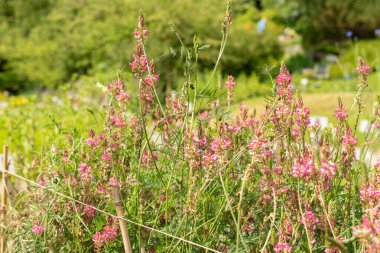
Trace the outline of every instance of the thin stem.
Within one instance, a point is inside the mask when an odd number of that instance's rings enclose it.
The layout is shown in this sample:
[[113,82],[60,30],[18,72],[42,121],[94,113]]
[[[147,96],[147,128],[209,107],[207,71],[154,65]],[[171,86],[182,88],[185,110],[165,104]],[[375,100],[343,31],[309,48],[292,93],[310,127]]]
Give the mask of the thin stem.
[[298,179],[297,195],[299,207],[299,212],[300,210],[301,217],[306,233],[308,244],[309,249],[310,253],[312,253],[312,247],[311,240],[309,234],[309,230],[308,232],[307,226],[305,222],[304,216],[301,205],[300,194],[300,183]]
[[[154,85],[152,85],[153,90],[158,103],[161,111],[162,113],[164,118],[166,118],[164,110],[160,101],[156,90]],[[146,58],[148,59],[145,49],[145,47],[143,43],[141,43],[141,47]],[[151,71],[149,66],[149,62],[147,65],[147,67],[148,73],[151,78],[152,76]]]
[[[157,166],[155,158],[153,154],[153,152],[149,141],[149,137],[146,129],[146,125],[145,116],[143,112],[142,102],[140,100],[140,110],[142,121],[142,125],[143,129],[146,139],[148,148],[156,170],[160,180],[164,186],[164,181],[160,172]],[[141,88],[141,81],[140,79],[139,85]]]
[[261,250],[261,253],[263,253],[264,252],[268,242],[269,242],[270,235],[271,235],[275,220],[276,216],[277,202],[275,191],[276,190],[272,189],[273,191],[274,204],[273,217],[271,224],[270,229],[266,238],[266,240]]
[[[245,170],[245,172],[242,181],[241,190],[240,188],[239,197],[239,201],[237,209],[238,216],[237,219],[237,226],[240,232],[241,214],[241,208],[244,192],[245,184],[248,177],[249,167]],[[239,250],[239,237],[237,233],[237,237],[236,252],[240,251]]]
[[225,195],[227,206],[229,209],[234,222],[236,227],[237,233],[240,237],[242,241],[242,243],[246,252],[249,252],[248,246],[246,244],[245,240],[244,240],[239,227],[238,226],[237,220],[231,206],[229,202],[229,197],[224,184],[223,179],[221,175],[219,175],[220,180],[223,190],[224,195]]

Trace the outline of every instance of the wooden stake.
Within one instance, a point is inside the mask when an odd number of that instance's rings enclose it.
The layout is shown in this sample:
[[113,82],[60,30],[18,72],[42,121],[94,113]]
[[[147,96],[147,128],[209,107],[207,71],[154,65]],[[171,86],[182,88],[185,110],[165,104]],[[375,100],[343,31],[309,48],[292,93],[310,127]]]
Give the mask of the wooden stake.
[[118,218],[123,241],[125,252],[126,253],[132,253],[132,250],[129,237],[125,220],[119,218],[121,218],[124,216],[123,211],[121,204],[121,200],[119,188],[115,187],[114,190],[114,202],[117,215],[119,219]]
[[[8,166],[8,146],[4,146],[3,153],[3,166],[2,177],[1,196],[1,216],[3,227],[5,227],[6,214],[7,194],[6,185],[6,181]],[[4,253],[6,244],[5,237],[4,229],[2,227],[1,231],[0,252],[0,253]]]

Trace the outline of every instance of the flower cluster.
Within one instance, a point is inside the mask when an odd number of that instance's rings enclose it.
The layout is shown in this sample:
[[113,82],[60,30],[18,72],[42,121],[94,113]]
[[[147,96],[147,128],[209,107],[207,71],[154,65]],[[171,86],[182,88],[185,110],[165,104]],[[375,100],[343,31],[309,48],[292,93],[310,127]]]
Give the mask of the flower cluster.
[[93,176],[92,174],[92,170],[90,166],[85,163],[81,163],[80,165],[79,163],[79,168],[78,168],[80,175],[80,177],[85,184],[89,183]]
[[104,227],[102,231],[99,231],[94,234],[92,240],[94,242],[95,246],[97,249],[101,249],[105,244],[110,242],[116,239],[118,235],[118,227],[115,221],[113,224],[108,224]]
[[147,37],[149,33],[145,25],[144,18],[140,13],[138,25],[135,31],[134,36],[136,40],[137,44],[135,52],[133,55],[133,61],[129,64],[133,73],[139,80],[139,97],[143,107],[145,113],[148,113],[152,108],[155,95],[155,89],[154,85],[158,82],[159,76],[160,75],[155,73],[155,67],[153,59],[149,63],[145,53],[144,42]]
[[290,84],[292,79],[292,78],[284,63],[281,64],[280,72],[276,78],[276,89],[278,96],[282,99],[287,103],[290,103],[293,97],[293,95]]
[[130,98],[130,97],[129,93],[125,91],[125,87],[124,83],[120,80],[115,80],[115,81],[107,86],[108,90],[112,96],[113,95],[116,98],[118,102],[121,107],[126,105]]
[[323,175],[325,175],[327,178],[332,179],[336,173],[337,169],[337,165],[335,163],[331,162],[323,161],[321,164],[320,170],[320,174]]
[[[359,225],[354,227],[353,229],[353,233],[359,240],[365,244],[365,251],[363,252],[379,252],[380,250],[380,219],[376,218],[370,219],[369,217],[365,216],[363,218],[363,222]],[[376,210],[377,216],[378,218],[379,212],[379,210]]]
[[43,224],[39,221],[38,221],[33,225],[32,230],[32,232],[36,235],[42,235],[44,232],[44,228]]
[[274,247],[273,249],[275,253],[290,253],[292,248],[286,243],[277,243]]
[[145,25],[144,17],[143,17],[142,13],[140,13],[139,20],[138,24],[134,32],[134,38],[139,41],[143,43],[145,39],[146,39],[149,34],[149,32]]
[[361,58],[359,58],[358,63],[359,66],[356,69],[359,74],[363,76],[368,76],[370,72],[370,68],[368,64]]
[[345,109],[344,110],[343,104],[341,100],[339,100],[338,104],[338,108],[336,108],[334,115],[339,121],[344,121],[347,117],[348,119],[348,114]]
[[368,76],[370,72],[370,68],[368,64],[365,62],[363,58],[359,57],[358,61],[358,65],[357,69],[356,69],[359,75],[360,85],[361,88],[364,88],[368,86]]
[[291,168],[293,169],[292,176],[296,178],[304,178],[304,179],[308,178],[313,174],[315,170],[315,166],[314,157],[312,153],[308,153],[310,154],[304,154],[304,156],[300,157],[297,158],[293,167]]

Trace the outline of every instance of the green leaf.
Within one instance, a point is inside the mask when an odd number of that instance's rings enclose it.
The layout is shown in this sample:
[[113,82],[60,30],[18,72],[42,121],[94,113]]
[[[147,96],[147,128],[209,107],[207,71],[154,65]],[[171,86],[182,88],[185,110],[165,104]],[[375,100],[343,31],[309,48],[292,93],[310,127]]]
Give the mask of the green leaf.
[[207,49],[211,47],[211,45],[201,45],[203,46],[199,47],[199,50],[203,50]]

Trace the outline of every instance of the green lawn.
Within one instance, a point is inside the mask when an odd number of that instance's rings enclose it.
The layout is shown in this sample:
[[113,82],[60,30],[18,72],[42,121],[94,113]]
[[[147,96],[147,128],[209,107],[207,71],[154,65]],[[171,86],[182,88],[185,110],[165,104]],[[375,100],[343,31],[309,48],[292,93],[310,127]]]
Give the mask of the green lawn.
[[[316,116],[327,116],[330,120],[334,118],[333,116],[335,109],[337,105],[338,97],[341,98],[346,109],[348,112],[353,103],[356,93],[352,92],[335,92],[331,93],[301,93],[305,106],[309,107],[311,111],[311,115]],[[244,104],[248,105],[251,109],[255,109],[259,113],[263,112],[265,107],[265,97],[255,97],[248,100],[244,101]],[[369,118],[372,111],[372,106],[375,101],[376,97],[375,93],[370,93],[366,92],[363,97],[365,101],[366,107],[363,112],[363,118]],[[232,107],[234,111],[238,111],[240,103],[236,103]]]

